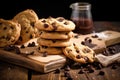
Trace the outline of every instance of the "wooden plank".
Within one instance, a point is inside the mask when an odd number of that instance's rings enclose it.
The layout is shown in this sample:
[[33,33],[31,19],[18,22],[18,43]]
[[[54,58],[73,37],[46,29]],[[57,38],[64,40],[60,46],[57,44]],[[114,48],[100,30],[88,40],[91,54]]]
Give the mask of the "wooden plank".
[[[60,56],[57,57],[60,57],[56,60],[55,58],[56,61],[51,61],[53,60],[48,61],[49,63],[46,62],[46,63],[41,62],[36,60],[25,57],[21,55],[20,55],[10,52],[2,50],[0,50],[0,60],[3,60],[7,62],[21,66],[27,68],[37,71],[45,73],[49,72],[59,67],[62,67],[63,66],[65,62],[65,58],[64,58]],[[59,62],[60,59],[60,64]],[[62,62],[61,60],[62,58]]]

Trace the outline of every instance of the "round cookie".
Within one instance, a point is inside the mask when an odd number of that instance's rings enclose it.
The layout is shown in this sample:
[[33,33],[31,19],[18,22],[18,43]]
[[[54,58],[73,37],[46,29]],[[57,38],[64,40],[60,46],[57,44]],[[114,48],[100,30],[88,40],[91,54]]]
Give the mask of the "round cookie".
[[64,17],[60,17],[54,18],[50,17],[46,19],[45,18],[41,19],[38,20],[35,24],[35,25],[39,30],[52,31],[71,31],[75,29],[75,25],[72,21],[62,18]]
[[72,31],[68,32],[52,32],[48,31],[50,32],[46,31],[40,31],[40,38],[47,39],[69,39],[73,37],[73,32]]
[[19,13],[15,16],[14,17],[12,20],[16,22],[20,23],[21,27],[21,33],[18,41],[17,42],[18,44],[22,44],[26,42],[31,39],[36,38],[34,37],[38,36],[38,30],[34,25],[35,23],[38,19],[38,17],[36,13],[31,9],[26,9],[28,10],[25,10]]
[[54,39],[52,40],[46,39],[38,38],[37,42],[39,46],[40,45],[51,47],[63,47],[70,46],[71,45],[70,40],[71,39],[63,40],[59,40],[55,39],[54,41]]
[[87,46],[82,45],[78,45],[74,43],[73,44],[73,45],[63,48],[63,53],[69,58],[77,62],[83,63],[94,62],[94,60],[95,54],[93,50]]
[[0,47],[4,47],[8,45],[15,44],[15,43],[18,39],[20,35],[21,27],[19,23],[14,22],[10,20],[8,20],[0,19]]
[[38,49],[38,51],[41,53],[46,53],[52,55],[56,55],[64,53],[62,52],[62,48],[57,47],[53,47],[41,46],[39,44]]

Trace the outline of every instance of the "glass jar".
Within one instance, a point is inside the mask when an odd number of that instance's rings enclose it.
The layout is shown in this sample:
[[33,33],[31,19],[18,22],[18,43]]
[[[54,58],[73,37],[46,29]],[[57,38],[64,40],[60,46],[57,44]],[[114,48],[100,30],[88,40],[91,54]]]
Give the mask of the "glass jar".
[[72,7],[72,11],[70,19],[76,24],[75,30],[72,32],[83,34],[88,34],[93,32],[93,23],[91,11],[91,4],[86,2],[78,2],[76,3],[72,3],[70,6],[71,9]]

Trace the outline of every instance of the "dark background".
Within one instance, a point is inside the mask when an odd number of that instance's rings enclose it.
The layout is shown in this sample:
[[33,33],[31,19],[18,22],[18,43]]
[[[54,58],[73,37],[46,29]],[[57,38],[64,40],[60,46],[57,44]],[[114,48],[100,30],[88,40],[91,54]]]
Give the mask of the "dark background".
[[8,19],[12,19],[16,14],[26,9],[32,9],[37,13],[39,18],[44,18],[42,17],[46,18],[50,16],[55,17],[61,16],[66,18],[69,19],[71,14],[71,9],[69,7],[70,4],[76,2],[88,2],[92,4],[92,10],[91,10],[94,22],[95,21],[119,21],[120,19],[120,9],[119,9],[120,7],[119,0],[118,1],[118,3],[116,0],[112,1],[114,0],[4,0],[1,2],[0,9],[0,18]]

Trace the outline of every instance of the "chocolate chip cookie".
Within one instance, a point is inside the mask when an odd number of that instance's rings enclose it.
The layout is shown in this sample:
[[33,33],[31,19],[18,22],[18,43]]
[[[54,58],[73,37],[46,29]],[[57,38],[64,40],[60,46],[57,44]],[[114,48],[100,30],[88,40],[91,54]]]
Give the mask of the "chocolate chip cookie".
[[73,37],[73,32],[72,31],[66,32],[57,32],[53,31],[55,32],[51,31],[40,31],[40,38],[47,39],[69,39]]
[[15,43],[18,39],[20,35],[21,27],[22,26],[18,23],[14,22],[10,20],[0,19],[0,47],[4,47],[12,44],[16,44]]
[[28,9],[20,12],[15,16],[14,17],[12,20],[19,23],[21,26],[21,33],[18,41],[17,42],[18,44],[22,44],[26,42],[31,39],[35,38],[38,34],[38,30],[35,26],[35,23],[38,19],[38,17],[34,10],[30,9]]
[[75,29],[75,25],[72,21],[65,19],[62,17],[52,18],[54,17],[50,17],[46,19],[45,18],[39,19],[40,20],[36,22],[35,25],[39,30],[50,31],[71,31]]
[[57,47],[53,47],[41,46],[39,44],[38,48],[38,52],[43,53],[47,53],[49,55],[55,55],[62,54],[63,53],[62,48]]
[[53,39],[53,40],[46,39],[38,38],[37,42],[39,46],[40,45],[51,47],[64,47],[72,45],[71,44],[70,39],[64,40],[60,39],[62,40]]
[[63,48],[63,53],[69,58],[77,62],[84,63],[86,63],[91,62],[89,63],[94,62],[95,52],[90,48],[88,46],[80,45],[73,43],[73,45]]

